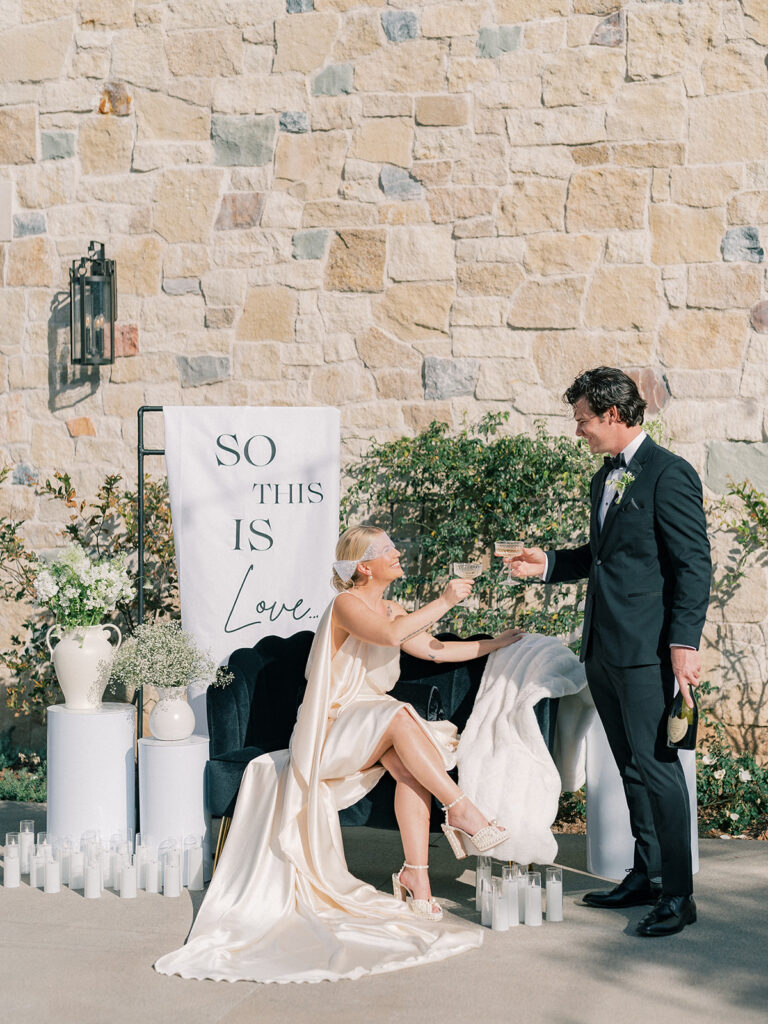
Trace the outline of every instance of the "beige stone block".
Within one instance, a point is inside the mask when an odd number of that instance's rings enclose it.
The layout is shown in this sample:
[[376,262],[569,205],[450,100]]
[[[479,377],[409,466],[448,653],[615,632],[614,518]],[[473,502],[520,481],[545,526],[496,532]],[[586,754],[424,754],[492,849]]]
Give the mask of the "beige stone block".
[[26,303],[24,289],[14,290],[7,288],[0,288],[0,322],[3,327],[3,351],[7,352],[21,343],[26,319]]
[[653,328],[656,324],[660,306],[660,283],[658,271],[649,267],[615,265],[598,268],[594,275],[587,294],[585,320],[586,326],[611,330],[640,330]]
[[237,340],[258,341],[266,340],[292,342],[294,337],[294,324],[297,312],[297,295],[292,289],[281,286],[261,286],[249,288],[242,315],[237,325],[236,336]]
[[82,174],[100,175],[122,173],[129,171],[131,164],[131,155],[133,140],[133,125],[130,119],[96,115],[82,121],[79,133],[79,152]]
[[451,326],[480,327],[500,327],[504,324],[507,305],[507,296],[457,296],[451,310]]
[[705,4],[683,7],[676,4],[651,4],[630,10],[627,14],[627,65],[629,77],[636,79],[647,79],[672,75],[683,70],[689,65],[697,65],[709,48],[713,46],[719,18],[715,9]]
[[[461,152],[459,159],[455,162],[453,170],[453,182],[458,185],[480,185],[497,186],[508,178],[508,168],[505,142],[503,138],[493,135],[477,135],[470,142],[467,148]],[[454,133],[462,129],[445,129]]]
[[328,55],[333,49],[339,27],[339,19],[337,15],[329,13],[311,12],[276,20],[275,26],[275,37],[277,50],[273,67],[274,72],[298,71],[306,73],[320,67],[326,60]]
[[662,203],[669,202],[670,198],[670,177],[668,169],[654,168],[652,172],[650,193],[652,202],[657,203]]
[[714,210],[652,204],[649,213],[649,224],[652,236],[652,261],[658,265],[717,261],[720,256],[719,248],[724,231],[723,216],[721,210]]
[[530,274],[541,276],[557,274],[575,274],[589,272],[599,258],[603,243],[602,238],[596,236],[571,234],[555,234],[529,235],[526,240],[525,267]]
[[747,33],[751,39],[764,46],[768,46],[768,10],[762,0],[742,0],[741,4],[744,14]]
[[565,206],[567,187],[565,182],[554,179],[523,178],[515,181],[501,192],[497,225],[500,234],[520,235],[549,230],[563,231],[565,226]]
[[525,276],[519,265],[514,263],[478,263],[467,265],[460,265],[458,271],[458,283],[460,292],[472,295],[492,295],[511,296],[523,282]]
[[425,201],[396,201],[389,203],[383,203],[377,207],[378,215],[378,223],[402,226],[416,224],[426,224],[435,219],[430,217],[430,208]]
[[355,59],[378,50],[386,41],[382,28],[380,14],[367,11],[359,11],[350,14],[343,22],[342,30],[337,40],[333,54],[333,62],[343,62]]
[[0,82],[16,83],[29,81],[36,82],[59,79],[62,74],[67,53],[72,36],[72,25],[71,16],[57,20],[5,28],[0,34]]
[[682,83],[674,77],[664,81],[623,83],[606,115],[607,138],[617,141],[660,140],[680,140],[684,138],[688,110]]
[[641,228],[645,222],[645,210],[648,199],[649,178],[647,172],[615,167],[605,167],[583,169],[572,176],[568,193],[566,218],[569,231],[605,230],[614,228],[629,230]]
[[411,281],[453,279],[455,275],[455,266],[454,246],[450,226],[420,226],[418,227],[393,227],[389,233],[389,257],[387,267],[389,277],[396,281]]
[[569,13],[569,0],[495,0],[496,14],[499,24],[504,24],[560,17],[566,17]]
[[209,139],[211,122],[209,111],[162,93],[141,91],[137,94],[135,106],[140,138],[181,140],[192,139]]
[[304,208],[301,226],[306,228],[313,227],[363,227],[378,224],[377,209],[370,204],[340,200],[325,200],[327,201],[307,202]]
[[339,96],[321,96],[313,97],[311,113],[311,131],[316,132],[324,132],[341,129],[354,129],[361,120],[361,106],[360,97],[347,95]]
[[433,95],[418,97],[416,101],[416,122],[421,125],[442,126],[460,126],[465,125],[469,122],[470,110],[470,97],[465,95]]
[[413,117],[414,102],[412,97],[396,93],[375,93],[362,96],[362,112],[364,117]]
[[378,370],[384,368],[400,368],[406,370],[416,370],[420,368],[422,363],[422,358],[412,347],[390,336],[376,327],[370,327],[357,337],[356,342],[357,351],[365,366],[371,369]]
[[152,218],[154,230],[169,242],[208,242],[219,203],[222,180],[222,171],[210,169],[176,169],[162,172],[157,180]]
[[81,26],[91,29],[121,29],[134,27],[133,12],[134,5],[133,0],[79,0],[77,7],[78,18]]
[[765,73],[764,54],[761,50],[745,40],[733,40],[724,46],[719,46],[705,55],[701,64],[701,76],[707,94],[745,92],[765,88]]
[[731,199],[727,206],[727,213],[728,223],[732,225],[759,224],[757,225],[768,223],[768,190],[753,190],[739,193]]
[[18,169],[16,185],[19,202],[24,207],[38,210],[72,202],[75,197],[75,169],[71,161],[46,161],[30,167],[26,167]]
[[596,159],[588,162],[601,163],[610,162],[606,147],[576,147],[572,149],[562,146],[536,147],[512,147],[509,151],[509,169],[513,172],[537,175],[548,178],[559,178],[568,179],[579,162],[575,157],[576,151],[605,149],[605,157],[601,160]]
[[130,237],[121,239],[115,253],[119,276],[119,291],[143,296],[156,295],[160,292],[162,255],[165,249],[164,243],[154,235],[139,237]]
[[512,111],[507,115],[507,132],[512,146],[541,146],[561,144],[570,145],[581,145],[606,140],[606,121],[605,108],[598,106],[586,106]]
[[339,188],[347,147],[346,135],[340,132],[320,132],[307,134],[280,133],[277,143],[275,162],[275,180],[304,184],[301,193],[294,187],[293,192],[299,199],[312,199],[335,196]]
[[430,188],[427,194],[428,211],[433,222],[439,224],[449,223],[492,213],[498,196],[498,190],[481,187],[458,187],[456,188]]
[[601,16],[610,14],[624,6],[623,0],[573,0],[573,10],[574,14],[600,15]]
[[761,271],[759,267],[747,264],[711,264],[709,265],[693,265],[688,268],[688,280],[687,303],[693,307],[724,309],[733,308],[747,309],[761,297]]
[[214,269],[204,273],[201,279],[201,289],[207,305],[214,307],[229,307],[240,308],[244,303],[247,285],[247,273],[238,270]]
[[494,237],[461,240],[457,242],[456,255],[459,263],[487,262],[495,262],[502,263],[507,262],[522,263],[526,248],[526,240],[521,237],[498,236]]
[[735,369],[741,366],[748,333],[748,320],[743,312],[721,312],[690,310],[672,312],[659,329],[659,355],[664,365],[681,369]]
[[[434,93],[442,91],[445,85],[444,70],[444,48],[439,42],[426,39],[413,39],[387,48],[385,58],[377,52],[358,59],[355,69],[355,86],[359,92]],[[451,91],[464,91],[459,88]]]
[[360,291],[371,292],[382,291],[384,286],[384,273],[386,258],[386,232],[382,229],[345,229],[338,232],[331,242],[325,274],[325,288],[335,291]]
[[7,245],[6,285],[10,287],[21,286],[28,287],[50,287],[57,283],[61,276],[60,262],[53,242],[49,237],[41,235],[17,240]]
[[393,118],[375,118],[361,124],[354,134],[350,151],[350,157],[375,163],[388,163],[408,168],[412,160],[413,126],[408,120]]
[[722,207],[734,192],[743,186],[744,168],[739,164],[717,166],[673,167],[670,173],[670,194],[673,202],[698,207]]
[[266,228],[286,228],[295,229],[301,226],[304,207],[302,201],[285,192],[271,191],[266,197],[264,208],[261,219],[262,226]]
[[37,155],[37,128],[35,107],[31,105],[0,107],[0,164],[22,164],[35,162]]
[[228,77],[238,75],[243,71],[243,50],[242,31],[233,27],[173,32],[167,34],[165,44],[169,68],[172,74],[180,76]]
[[423,387],[421,371],[391,368],[378,370],[374,375],[378,394],[380,399],[416,400],[423,397]]
[[268,342],[255,343],[235,343],[233,350],[233,377],[240,381],[279,380],[281,376],[281,345]]
[[48,358],[44,356],[24,354],[10,356],[7,361],[8,370],[7,385],[10,391],[47,388],[49,382],[48,369]]
[[305,79],[299,75],[245,74],[234,79],[227,78],[213,82],[212,109],[216,112],[247,114],[277,113],[286,110],[307,110],[308,100]]
[[356,361],[321,367],[313,370],[310,380],[310,392],[314,404],[337,406],[349,404],[350,402],[369,401],[375,397],[376,391],[373,376]]
[[470,36],[475,37],[484,17],[485,9],[483,5],[466,3],[458,4],[452,3],[439,5],[423,8],[421,15],[421,34],[425,37],[443,38],[452,37]]
[[679,165],[685,163],[685,147],[683,143],[646,142],[612,146],[613,162],[619,165],[643,168],[650,167],[666,168],[675,165]]
[[114,80],[128,82],[151,89],[156,89],[167,80],[168,67],[163,34],[159,28],[153,26],[120,32],[113,38],[111,75]]
[[646,231],[639,231],[619,232],[609,235],[606,241],[605,252],[605,262],[621,264],[640,264],[648,262],[650,250],[650,233]]
[[756,127],[768,123],[768,92],[755,92],[738,95],[722,95],[694,98],[689,103],[689,146],[688,159],[691,164],[719,164],[768,159],[768,134]]
[[527,328],[571,328],[579,326],[581,321],[581,302],[585,285],[585,277],[575,276],[541,281],[527,281],[516,292],[507,320],[510,327]]
[[536,334],[533,341],[533,361],[542,381],[551,381],[554,389],[561,393],[585,367],[603,365],[618,365],[617,348],[614,336],[600,333],[588,333],[580,331],[556,331]]
[[211,268],[211,253],[207,245],[185,244],[176,244],[165,247],[163,261],[163,277],[168,278],[199,278]]
[[418,340],[447,334],[449,313],[456,292],[453,284],[443,283],[406,283],[391,286],[380,299],[375,302],[373,310],[376,322],[385,330],[404,340]]
[[560,51],[547,67],[542,76],[542,98],[545,106],[554,107],[604,103],[610,100],[623,80],[625,72],[625,59],[622,51],[601,47],[591,47],[581,49]]

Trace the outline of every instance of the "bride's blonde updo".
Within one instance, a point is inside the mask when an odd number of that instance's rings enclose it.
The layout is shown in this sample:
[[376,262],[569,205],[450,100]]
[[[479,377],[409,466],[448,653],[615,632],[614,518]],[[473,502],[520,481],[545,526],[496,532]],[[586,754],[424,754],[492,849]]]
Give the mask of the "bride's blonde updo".
[[[336,548],[336,561],[348,561],[362,560],[370,545],[385,531],[377,527],[363,524],[350,527],[340,535]],[[349,581],[344,581],[334,568],[331,582],[333,587],[340,592],[351,589],[359,578],[359,573],[357,569]]]

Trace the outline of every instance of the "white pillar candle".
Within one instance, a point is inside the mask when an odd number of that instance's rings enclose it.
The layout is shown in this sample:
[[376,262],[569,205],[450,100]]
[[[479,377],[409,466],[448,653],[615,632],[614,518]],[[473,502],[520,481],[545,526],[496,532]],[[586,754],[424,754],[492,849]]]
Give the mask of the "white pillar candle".
[[527,878],[527,885],[525,895],[525,925],[530,926],[540,926],[542,923],[542,904],[541,881],[539,872],[529,872]]
[[110,850],[102,847],[98,855],[98,861],[100,869],[101,884],[102,888],[109,888],[113,886],[112,865],[112,860]]
[[520,924],[525,924],[525,919],[526,893],[527,887],[527,874],[524,872],[517,876],[518,896],[518,918]]
[[69,879],[70,851],[68,844],[60,844],[58,850],[58,856],[60,868],[60,883],[63,885],[69,885]]
[[140,889],[146,889],[146,877],[147,851],[146,847],[138,846],[134,855],[133,862],[136,869],[137,881],[137,887]]
[[34,854],[30,859],[30,888],[43,888],[45,875],[45,858],[43,854]]
[[203,850],[201,845],[191,848],[188,852],[188,889],[191,891],[201,891],[203,888]]
[[47,894],[54,894],[60,892],[61,887],[60,874],[60,865],[58,861],[51,859],[44,862],[44,892]]
[[109,873],[111,880],[111,885],[113,889],[118,890],[119,888],[121,874],[123,863],[123,858],[121,852],[113,850],[110,856],[110,869]]
[[84,898],[89,899],[95,899],[100,897],[102,890],[100,865],[96,862],[91,861],[86,865],[84,873]]
[[491,926],[493,930],[500,931],[507,931],[509,928],[509,918],[507,897],[501,879],[494,879],[492,893],[492,921]]
[[481,923],[483,926],[490,927],[492,923],[492,913],[493,897],[492,882],[491,878],[487,878],[482,881],[481,900]]
[[4,874],[3,883],[5,888],[15,888],[20,886],[20,848],[18,843],[6,843],[4,855]]
[[167,856],[164,867],[163,876],[163,895],[170,897],[179,897],[181,890],[181,872],[180,859],[177,852],[173,851]]
[[509,865],[504,865],[502,872],[502,893],[507,905],[507,918],[509,927],[514,927],[519,925],[519,909],[518,886],[517,877],[514,872],[516,870]]
[[562,871],[558,868],[547,868],[546,896],[546,918],[548,922],[563,922],[563,892]]
[[159,893],[159,862],[155,859],[147,860],[146,869],[146,881],[145,886],[147,893]]
[[475,905],[477,911],[481,911],[482,907],[481,900],[481,895],[483,879],[490,879],[492,874],[492,863],[491,858],[484,856],[478,856],[476,859],[476,884]]
[[136,898],[137,894],[137,874],[135,866],[131,865],[123,865],[121,872],[120,887],[120,898]]
[[85,858],[82,851],[72,851],[70,856],[69,879],[69,885],[70,889],[83,889],[85,881]]
[[30,872],[30,861],[34,851],[34,834],[31,829],[26,832],[23,828],[20,832],[20,868],[22,875]]

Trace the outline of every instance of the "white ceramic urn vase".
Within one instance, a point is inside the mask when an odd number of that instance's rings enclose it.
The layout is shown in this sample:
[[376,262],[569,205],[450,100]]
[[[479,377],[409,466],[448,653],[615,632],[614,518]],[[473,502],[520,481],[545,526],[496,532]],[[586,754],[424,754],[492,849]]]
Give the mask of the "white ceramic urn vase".
[[[51,626],[46,635],[46,640],[53,662],[58,682],[65,699],[65,706],[73,710],[92,711],[100,705],[109,678],[111,665],[114,655],[122,640],[122,635],[117,626],[107,624],[63,630],[59,625]],[[109,629],[116,633],[117,644],[113,647],[109,640]],[[54,648],[51,643],[51,639],[57,632],[60,637]]]
[[195,716],[192,708],[186,700],[186,687],[166,687],[156,686],[158,693],[158,700],[149,717],[149,724],[152,735],[155,739],[167,741],[178,741],[188,739],[194,731],[195,725]]

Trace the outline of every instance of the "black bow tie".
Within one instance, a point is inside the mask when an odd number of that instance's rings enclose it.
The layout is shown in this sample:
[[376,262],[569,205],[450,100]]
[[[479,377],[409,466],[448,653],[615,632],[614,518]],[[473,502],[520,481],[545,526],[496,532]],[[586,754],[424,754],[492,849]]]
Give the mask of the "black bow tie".
[[615,456],[604,456],[604,465],[608,471],[626,467],[626,461],[623,452],[622,452]]

